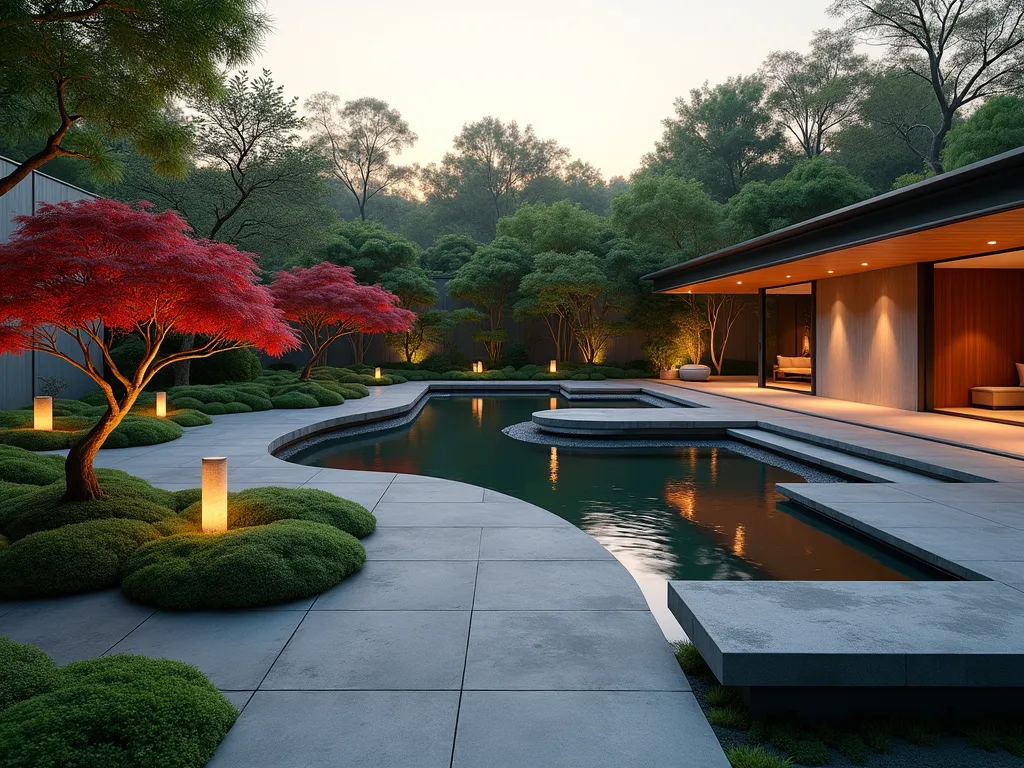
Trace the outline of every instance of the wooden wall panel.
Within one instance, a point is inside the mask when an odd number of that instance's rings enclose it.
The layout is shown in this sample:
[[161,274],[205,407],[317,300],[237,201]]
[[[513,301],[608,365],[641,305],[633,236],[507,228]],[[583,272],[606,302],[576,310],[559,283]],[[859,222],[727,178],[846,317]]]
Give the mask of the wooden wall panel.
[[816,394],[820,396],[912,410],[918,408],[918,282],[916,264],[817,281],[817,322],[815,344]]
[[935,269],[934,274],[934,346],[934,404],[936,408],[969,406],[970,388],[977,386],[1015,386],[1019,384],[1015,364],[1024,360],[1024,270],[980,269]]

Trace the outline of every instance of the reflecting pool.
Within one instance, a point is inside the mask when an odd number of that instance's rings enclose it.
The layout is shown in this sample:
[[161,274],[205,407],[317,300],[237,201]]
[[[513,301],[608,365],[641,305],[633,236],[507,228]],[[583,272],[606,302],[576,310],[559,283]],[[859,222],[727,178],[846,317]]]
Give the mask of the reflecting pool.
[[786,502],[774,489],[776,483],[804,482],[800,475],[721,448],[678,447],[653,449],[571,449],[520,442],[501,433],[504,427],[530,420],[532,412],[551,408],[644,407],[631,400],[568,400],[558,397],[516,396],[432,397],[412,425],[319,443],[289,459],[312,466],[427,475],[471,483],[517,497],[559,515],[595,537],[629,569],[642,588],[664,629],[674,624],[666,610],[666,579],[892,580],[936,578],[940,575],[913,561]]

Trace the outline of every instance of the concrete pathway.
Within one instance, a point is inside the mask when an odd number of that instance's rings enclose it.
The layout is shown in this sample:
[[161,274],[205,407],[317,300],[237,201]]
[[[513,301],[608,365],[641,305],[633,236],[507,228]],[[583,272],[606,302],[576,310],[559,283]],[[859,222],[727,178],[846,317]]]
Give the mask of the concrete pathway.
[[364,541],[369,558],[364,570],[319,597],[258,611],[175,613],[131,604],[116,591],[45,601],[0,604],[0,634],[41,646],[60,663],[121,651],[179,659],[199,666],[244,711],[210,764],[214,768],[315,768],[342,765],[459,768],[608,767],[635,765],[725,768],[727,762],[638,587],[625,568],[589,536],[548,511],[473,485],[408,475],[323,469],[290,464],[268,454],[268,446],[290,440],[322,423],[351,423],[410,410],[428,388],[412,383],[372,391],[371,397],[330,408],[221,416],[165,445],[103,452],[97,464],[127,470],[170,490],[198,486],[202,456],[227,455],[231,490],[267,484],[325,489],[373,508],[379,529]]

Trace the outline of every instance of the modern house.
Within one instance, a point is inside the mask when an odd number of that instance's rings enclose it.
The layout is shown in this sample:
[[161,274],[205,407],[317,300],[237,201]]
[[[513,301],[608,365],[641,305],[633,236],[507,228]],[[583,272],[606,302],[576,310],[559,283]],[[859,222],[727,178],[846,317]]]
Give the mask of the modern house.
[[760,305],[759,386],[798,389],[819,396],[919,411],[934,410],[979,416],[992,415],[1024,423],[1024,385],[1016,364],[1024,362],[1024,147],[649,275],[658,293],[758,294]]
[[[45,377],[53,377],[66,383],[65,397],[78,397],[95,388],[94,382],[87,376],[68,364],[50,355],[27,352],[19,356],[8,354],[0,355],[0,410],[22,407],[31,403],[34,395],[40,394],[41,380]],[[95,198],[94,194],[40,172],[33,172],[6,195],[0,196],[0,242],[6,242],[16,226],[14,220],[15,216],[32,214],[40,203],[55,203]],[[6,175],[16,168],[16,163],[0,156],[0,176]],[[78,348],[67,338],[67,352],[74,354]],[[102,364],[97,352],[96,363]]]

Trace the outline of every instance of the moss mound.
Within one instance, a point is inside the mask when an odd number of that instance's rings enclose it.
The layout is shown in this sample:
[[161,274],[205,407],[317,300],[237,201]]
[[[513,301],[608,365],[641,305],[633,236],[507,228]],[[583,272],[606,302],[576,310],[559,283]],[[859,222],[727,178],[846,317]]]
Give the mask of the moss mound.
[[58,667],[42,650],[33,646],[19,643],[4,637],[0,637],[0,713],[19,702],[50,691],[58,686]]
[[328,525],[301,520],[280,520],[269,525],[233,530],[218,535],[186,534],[153,541],[139,549],[124,565],[123,591],[131,598],[160,608],[185,610],[246,608],[279,603],[311,596],[331,587],[359,569],[365,562],[365,550],[355,537]]
[[[182,436],[183,432],[182,427],[171,420],[146,417],[129,414],[125,416],[123,420],[107,438],[103,446],[105,448],[124,448],[157,444],[174,440]],[[87,430],[83,430],[73,436],[76,440],[85,435]]]
[[207,763],[239,713],[197,669],[176,661],[151,659],[135,656],[117,655],[71,664],[59,671],[58,686],[0,712],[0,765],[4,768],[117,768],[200,768]]
[[[36,486],[49,484],[62,480],[64,476],[64,460],[61,455],[39,456],[28,450],[12,446],[0,445],[0,481],[11,483]],[[6,494],[0,498],[10,498]]]
[[84,522],[30,534],[0,551],[0,597],[23,598],[65,595],[107,588],[118,585],[122,563],[142,545],[159,537],[159,533],[153,526],[139,520],[107,519]]
[[155,488],[145,481],[118,470],[98,469],[96,473],[105,497],[81,502],[67,502],[63,500],[65,489],[62,476],[60,481],[0,503],[0,533],[14,541],[38,532],[93,520],[118,519],[136,520],[151,523],[175,516],[175,496],[171,492]]
[[[266,525],[280,520],[291,519],[309,521],[329,525],[361,539],[372,533],[376,526],[376,517],[363,506],[325,491],[312,489],[265,486],[229,494],[228,511],[228,529]],[[201,501],[187,508],[182,514],[197,524],[201,518]]]
[[281,409],[294,409],[320,407],[318,401],[309,394],[300,392],[289,392],[271,398],[274,408]]

